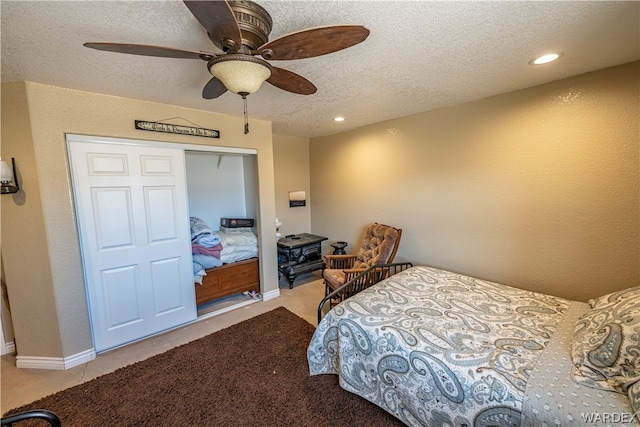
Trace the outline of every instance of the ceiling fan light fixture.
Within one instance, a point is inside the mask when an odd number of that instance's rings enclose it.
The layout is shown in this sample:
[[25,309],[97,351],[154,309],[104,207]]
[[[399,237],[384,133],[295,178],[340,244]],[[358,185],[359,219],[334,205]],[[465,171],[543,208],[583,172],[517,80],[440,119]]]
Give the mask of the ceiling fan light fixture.
[[271,75],[272,68],[270,64],[259,58],[242,54],[228,54],[214,58],[208,62],[208,67],[211,74],[222,82],[227,89],[234,93],[247,95],[256,92],[261,86]]

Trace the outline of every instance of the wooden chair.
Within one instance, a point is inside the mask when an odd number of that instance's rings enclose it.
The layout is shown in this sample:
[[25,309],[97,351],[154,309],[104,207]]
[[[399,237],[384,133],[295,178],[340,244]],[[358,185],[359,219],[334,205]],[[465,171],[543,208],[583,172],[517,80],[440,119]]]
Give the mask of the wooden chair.
[[325,287],[325,297],[351,280],[360,273],[375,265],[392,263],[398,249],[402,234],[402,230],[391,226],[377,223],[368,225],[362,245],[356,254],[334,255],[327,255],[325,258],[326,268],[322,271]]

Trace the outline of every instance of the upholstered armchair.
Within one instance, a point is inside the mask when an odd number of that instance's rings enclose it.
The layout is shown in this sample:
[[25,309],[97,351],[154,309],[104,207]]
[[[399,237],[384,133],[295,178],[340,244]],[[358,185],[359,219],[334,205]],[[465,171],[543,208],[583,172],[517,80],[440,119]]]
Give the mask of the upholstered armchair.
[[336,290],[360,273],[375,265],[391,263],[396,255],[403,230],[386,225],[377,223],[373,223],[367,227],[362,245],[356,254],[334,255],[326,255],[325,260],[326,268],[322,271],[325,287],[325,296]]

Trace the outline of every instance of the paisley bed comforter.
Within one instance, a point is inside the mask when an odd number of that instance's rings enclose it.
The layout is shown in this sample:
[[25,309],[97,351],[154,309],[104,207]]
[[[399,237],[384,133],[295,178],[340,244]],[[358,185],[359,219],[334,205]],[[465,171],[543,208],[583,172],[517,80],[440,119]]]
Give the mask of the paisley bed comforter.
[[[587,425],[589,420],[596,420],[595,425],[608,425],[599,418],[587,419],[589,415],[616,411],[629,413],[630,407],[621,394],[594,391],[571,381],[570,343],[573,326],[578,316],[587,309],[587,304],[514,288],[429,267],[414,267],[395,275],[334,307],[320,323],[308,348],[308,360],[311,374],[338,374],[341,387],[378,405],[410,426],[502,426]],[[553,347],[553,354],[549,356],[548,347]]]

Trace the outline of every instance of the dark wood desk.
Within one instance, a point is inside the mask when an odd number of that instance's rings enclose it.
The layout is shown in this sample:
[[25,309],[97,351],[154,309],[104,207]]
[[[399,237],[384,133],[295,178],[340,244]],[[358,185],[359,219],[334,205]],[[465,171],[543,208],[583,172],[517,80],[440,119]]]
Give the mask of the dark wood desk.
[[325,264],[322,258],[322,253],[321,242],[329,238],[306,233],[288,236],[281,238],[277,241],[278,251],[278,271],[288,279],[290,289],[292,288],[295,278],[300,275],[324,268]]

